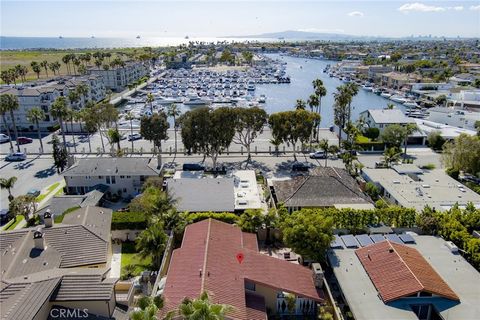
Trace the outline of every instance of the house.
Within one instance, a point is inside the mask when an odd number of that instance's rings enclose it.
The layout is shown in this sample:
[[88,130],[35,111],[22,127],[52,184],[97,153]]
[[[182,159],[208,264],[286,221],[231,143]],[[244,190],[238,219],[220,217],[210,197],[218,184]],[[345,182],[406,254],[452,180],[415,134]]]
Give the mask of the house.
[[77,310],[82,310],[84,315],[106,319],[113,319],[116,308],[116,301],[114,287],[118,279],[109,277],[109,262],[111,257],[110,238],[111,210],[99,207],[84,207],[65,216],[61,224],[54,224],[54,215],[49,212],[44,213],[44,225],[0,233],[0,280],[0,319],[22,320],[54,318],[59,308]]
[[[67,97],[69,92],[76,89],[77,86],[82,83],[87,85],[88,91],[85,96],[81,95],[79,101],[73,105],[73,109],[81,109],[85,106],[87,101],[99,102],[104,99],[106,90],[102,78],[91,74],[90,76],[64,77],[54,79],[47,81],[39,81],[13,87],[7,86],[0,87],[0,94],[12,94],[18,97],[19,107],[14,113],[16,124],[19,129],[36,130],[36,126],[27,120],[27,114],[29,110],[35,107],[41,108],[45,114],[45,119],[39,121],[39,125],[42,130],[46,130],[57,124],[57,120],[50,113],[51,106],[56,99],[61,96]],[[13,129],[13,122],[8,112],[5,116],[10,129]],[[4,125],[2,121],[2,130],[5,130]]]
[[242,212],[248,209],[258,209],[262,208],[261,194],[256,179],[255,171],[251,170],[236,170],[225,175],[215,176],[207,175],[202,172],[177,171],[172,179],[167,182],[167,191],[177,200],[177,207],[178,211],[199,212]]
[[436,107],[428,109],[428,116],[426,120],[443,124],[455,127],[463,128],[471,130],[476,130],[475,123],[480,120],[480,113],[466,110],[450,108],[440,107]]
[[48,204],[42,207],[36,214],[42,219],[44,213],[48,211],[56,213],[57,215],[62,213],[73,208],[81,208],[89,206],[100,206],[103,199],[104,193],[98,190],[93,190],[83,195],[57,195],[51,198]]
[[400,89],[406,85],[411,82],[420,82],[422,77],[414,74],[409,74],[393,71],[385,73],[381,75],[381,82],[383,86],[394,89]]
[[124,66],[117,66],[113,68],[108,68],[92,66],[87,69],[87,72],[91,75],[97,75],[103,78],[104,83],[106,88],[110,89],[113,91],[121,91],[129,85],[145,76],[147,76],[149,72],[148,68],[141,62],[127,61]]
[[[317,311],[317,304],[324,301],[324,295],[321,290],[323,283],[323,273],[320,268],[309,269],[298,264],[272,257],[259,252],[256,235],[243,232],[238,227],[212,219],[208,219],[190,225],[186,227],[181,247],[173,251],[163,294],[164,302],[164,307],[160,315],[164,315],[170,311],[176,310],[185,298],[197,299],[203,291],[207,291],[215,303],[232,305],[233,310],[227,314],[227,319],[238,320],[267,320],[267,314],[286,315],[290,313],[286,304],[286,294],[292,294],[296,297],[294,315],[314,315]],[[238,260],[239,255],[244,259]]]
[[402,125],[406,125],[410,123],[415,123],[414,119],[407,117],[401,110],[393,108],[395,109],[369,109],[364,111],[360,113],[360,117],[365,123],[369,128],[378,128],[382,132],[388,125],[395,124]]
[[272,197],[277,205],[282,204],[290,211],[294,211],[303,208],[336,207],[341,208],[348,207],[365,209],[374,208],[371,200],[363,193],[355,180],[343,169],[328,167],[319,167],[314,169],[309,176],[298,176],[288,180],[274,180],[270,181]]
[[102,190],[108,196],[117,195],[124,198],[131,198],[139,194],[143,185],[147,178],[159,176],[161,169],[157,167],[157,161],[149,158],[80,158],[70,167],[62,173],[66,183],[66,189],[69,194],[84,194],[94,190]]
[[376,240],[376,235],[371,237],[370,244],[347,246],[337,242],[327,253],[328,262],[332,268],[343,299],[356,320],[372,320],[395,319],[403,320],[434,319],[452,320],[461,319],[476,319],[480,313],[480,290],[480,273],[460,255],[451,251],[443,239],[432,236],[420,236],[414,235],[400,235],[404,240]]
[[442,169],[423,170],[414,165],[411,164],[407,165],[398,165],[388,169],[374,169],[366,168],[362,169],[362,175],[367,182],[375,183],[379,188],[384,199],[394,204],[409,208],[413,208],[419,211],[423,210],[426,205],[437,210],[447,210],[456,204],[464,207],[471,201],[476,207],[480,208],[480,196],[459,182],[450,177]]

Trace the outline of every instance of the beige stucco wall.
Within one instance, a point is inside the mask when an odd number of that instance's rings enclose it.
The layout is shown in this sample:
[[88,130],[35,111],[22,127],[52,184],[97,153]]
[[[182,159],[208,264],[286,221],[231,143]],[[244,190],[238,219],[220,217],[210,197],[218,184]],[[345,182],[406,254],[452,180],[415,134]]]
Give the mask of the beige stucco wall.
[[271,288],[257,284],[255,286],[255,293],[260,295],[264,297],[265,301],[265,305],[267,309],[271,309],[272,313],[276,313],[277,291]]

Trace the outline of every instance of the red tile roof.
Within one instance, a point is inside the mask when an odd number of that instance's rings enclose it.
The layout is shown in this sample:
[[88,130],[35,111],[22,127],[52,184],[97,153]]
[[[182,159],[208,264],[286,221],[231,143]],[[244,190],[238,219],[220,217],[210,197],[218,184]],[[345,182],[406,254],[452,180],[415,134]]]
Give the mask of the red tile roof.
[[[185,297],[196,298],[204,291],[208,292],[213,303],[227,304],[233,306],[235,310],[228,314],[229,318],[251,320],[266,319],[266,313],[260,310],[259,304],[255,303],[253,308],[247,301],[244,285],[245,280],[273,288],[275,290],[288,292],[320,302],[324,299],[322,292],[315,288],[311,269],[259,253],[255,235],[244,233],[239,228],[232,225],[210,219],[190,225],[186,228],[181,248],[174,250],[168,272],[164,293],[165,302],[164,313],[176,309]],[[245,257],[241,265],[236,259],[237,253],[242,253]]]
[[356,254],[376,288],[385,303],[421,292],[427,292],[453,300],[459,300],[459,298],[448,285],[417,250],[408,246],[388,241],[383,241],[355,250]]

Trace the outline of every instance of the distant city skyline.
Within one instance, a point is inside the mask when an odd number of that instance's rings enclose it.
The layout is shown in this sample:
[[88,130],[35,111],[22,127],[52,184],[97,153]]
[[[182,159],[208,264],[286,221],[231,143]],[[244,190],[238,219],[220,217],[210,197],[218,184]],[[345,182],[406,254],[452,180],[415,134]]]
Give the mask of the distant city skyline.
[[145,37],[217,37],[251,35],[289,30],[329,33],[337,33],[360,36],[405,37],[423,35],[454,37],[480,37],[480,1],[281,1],[175,1],[93,1],[89,0],[41,1],[1,0],[1,36],[46,37],[55,37],[61,35],[67,37],[130,37],[138,35]]

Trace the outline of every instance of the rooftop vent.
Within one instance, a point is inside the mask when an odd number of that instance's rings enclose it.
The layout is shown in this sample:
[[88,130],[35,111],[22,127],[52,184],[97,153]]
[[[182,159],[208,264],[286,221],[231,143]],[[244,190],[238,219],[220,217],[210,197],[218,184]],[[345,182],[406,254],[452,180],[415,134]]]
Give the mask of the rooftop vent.
[[53,226],[54,222],[54,216],[51,212],[48,208],[44,214],[44,224],[46,228],[51,228]]

